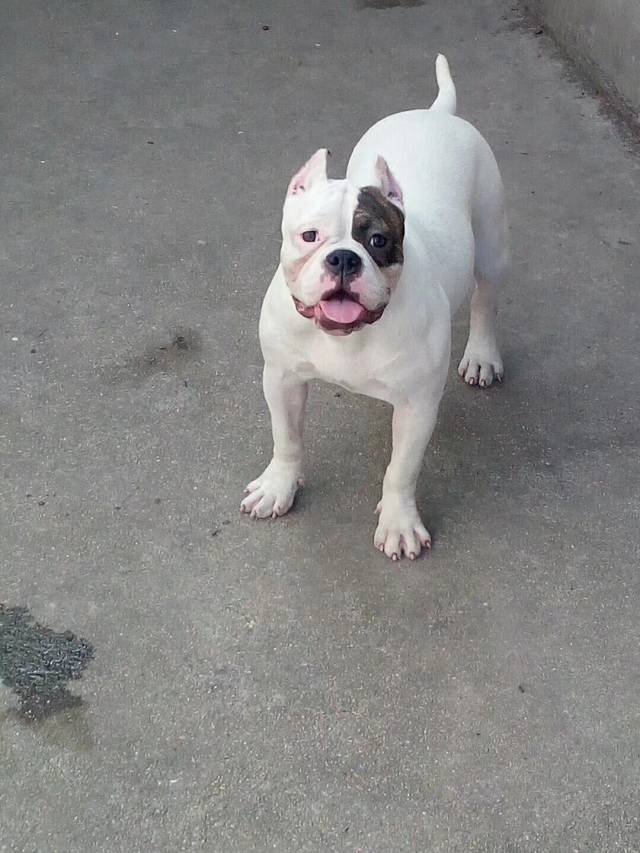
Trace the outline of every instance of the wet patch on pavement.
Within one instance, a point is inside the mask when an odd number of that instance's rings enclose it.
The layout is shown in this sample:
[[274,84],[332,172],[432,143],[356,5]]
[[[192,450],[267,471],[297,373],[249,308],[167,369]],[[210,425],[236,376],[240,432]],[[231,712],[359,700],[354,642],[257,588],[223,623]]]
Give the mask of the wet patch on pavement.
[[30,720],[42,719],[62,710],[80,706],[83,702],[82,698],[69,692],[66,682],[81,678],[83,671],[94,656],[94,649],[89,642],[70,631],[58,633],[34,621],[25,607],[6,607],[0,603],[0,681],[19,698],[19,714]]
[[200,335],[192,330],[180,330],[175,333],[167,343],[149,347],[141,354],[127,356],[118,362],[105,365],[100,372],[102,378],[108,385],[140,385],[156,374],[175,373],[197,356],[202,347]]

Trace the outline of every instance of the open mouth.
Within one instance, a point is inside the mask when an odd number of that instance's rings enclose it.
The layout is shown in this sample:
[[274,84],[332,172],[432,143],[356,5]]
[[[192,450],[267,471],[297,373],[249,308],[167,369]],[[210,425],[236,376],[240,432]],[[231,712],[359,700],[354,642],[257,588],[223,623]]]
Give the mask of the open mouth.
[[366,309],[358,302],[345,292],[341,291],[327,299],[322,299],[315,307],[315,316],[318,321],[327,320],[345,327],[356,323],[360,323],[366,313]]
[[302,316],[314,319],[317,325],[325,331],[343,334],[347,334],[367,324],[373,323],[383,314],[384,306],[374,310],[367,309],[348,293],[344,291],[338,291],[321,300],[314,306],[306,306],[293,296],[296,308]]

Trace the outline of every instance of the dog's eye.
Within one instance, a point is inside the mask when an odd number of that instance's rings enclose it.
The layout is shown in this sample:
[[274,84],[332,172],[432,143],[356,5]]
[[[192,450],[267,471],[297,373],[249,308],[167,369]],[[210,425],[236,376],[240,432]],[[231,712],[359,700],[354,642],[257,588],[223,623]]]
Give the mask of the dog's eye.
[[374,248],[379,249],[384,247],[387,243],[387,239],[384,235],[379,233],[374,233],[371,237],[369,241],[370,245]]
[[302,240],[308,243],[311,243],[316,241],[318,237],[318,230],[309,230],[302,233]]

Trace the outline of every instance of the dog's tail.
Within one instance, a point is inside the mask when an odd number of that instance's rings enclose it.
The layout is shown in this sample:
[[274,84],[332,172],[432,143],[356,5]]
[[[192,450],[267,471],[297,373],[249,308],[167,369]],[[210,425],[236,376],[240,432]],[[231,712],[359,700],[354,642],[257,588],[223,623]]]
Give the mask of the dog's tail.
[[443,54],[438,54],[435,65],[436,77],[439,89],[438,94],[430,109],[449,113],[453,115],[456,111],[456,90],[451,76],[448,62],[446,58]]

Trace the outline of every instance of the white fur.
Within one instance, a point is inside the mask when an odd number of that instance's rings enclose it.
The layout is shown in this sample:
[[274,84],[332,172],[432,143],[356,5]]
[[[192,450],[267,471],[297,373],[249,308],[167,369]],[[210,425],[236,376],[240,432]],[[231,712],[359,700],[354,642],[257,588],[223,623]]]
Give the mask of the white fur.
[[436,76],[439,90],[438,95],[431,107],[432,110],[442,110],[451,114],[456,114],[457,100],[455,86],[451,77],[448,61],[444,55],[439,54],[435,62]]
[[[501,378],[503,369],[495,337],[495,289],[506,276],[509,254],[502,184],[492,151],[476,129],[451,113],[455,108],[455,92],[445,57],[438,57],[437,74],[441,90],[432,109],[398,113],[376,123],[356,145],[349,162],[345,181],[328,181],[319,166],[320,152],[292,179],[283,217],[283,250],[281,263],[265,296],[260,321],[260,339],[265,360],[264,391],[271,412],[274,443],[273,459],[263,474],[249,486],[241,508],[255,517],[279,516],[289,510],[302,477],[302,428],[307,380],[318,378],[393,404],[393,453],[385,475],[374,544],[391,558],[414,557],[431,542],[415,504],[415,488],[424,453],[434,427],[450,361],[451,316],[472,293],[470,335],[459,371],[467,383],[484,387]],[[343,337],[332,337],[296,311],[291,292],[311,305],[322,288],[317,282],[321,267],[316,260],[293,282],[282,270],[298,260],[305,247],[294,244],[296,228],[322,226],[329,245],[352,248],[350,217],[360,187],[373,184],[384,189],[386,179],[401,190],[401,200],[388,196],[405,210],[404,264],[398,281],[387,286],[388,304],[380,320]],[[363,301],[378,299],[386,283],[375,264],[368,265],[363,278]],[[380,178],[380,162],[388,164],[389,176]]]

